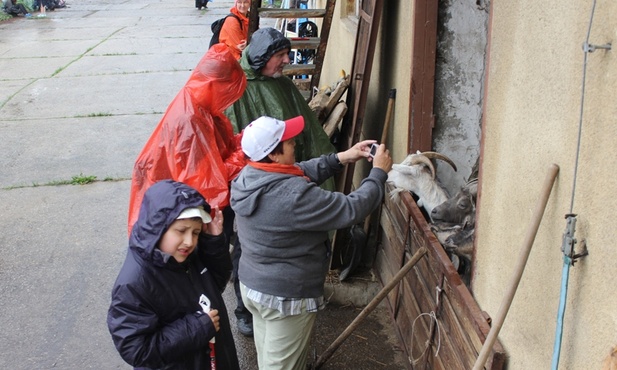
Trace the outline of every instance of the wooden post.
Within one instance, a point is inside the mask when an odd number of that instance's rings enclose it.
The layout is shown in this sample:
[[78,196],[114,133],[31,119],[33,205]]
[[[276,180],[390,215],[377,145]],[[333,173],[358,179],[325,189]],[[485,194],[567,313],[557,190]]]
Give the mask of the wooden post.
[[555,164],[552,164],[543,184],[541,196],[534,211],[532,220],[528,227],[521,252],[507,291],[504,297],[496,318],[492,320],[492,325],[478,357],[474,365],[473,370],[482,370],[490,352],[502,326],[515,294],[529,256],[530,252],[547,204],[554,182],[559,171],[559,167]]

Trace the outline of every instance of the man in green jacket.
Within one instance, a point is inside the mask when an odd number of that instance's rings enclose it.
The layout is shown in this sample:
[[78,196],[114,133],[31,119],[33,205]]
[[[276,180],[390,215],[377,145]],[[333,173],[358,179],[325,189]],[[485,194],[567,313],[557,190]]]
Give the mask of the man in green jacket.
[[290,41],[280,32],[273,28],[263,28],[254,32],[247,47],[243,53],[240,63],[247,77],[247,87],[242,97],[233,104],[225,113],[232,123],[236,132],[243,130],[249,123],[262,116],[268,116],[281,120],[285,120],[301,115],[305,118],[305,128],[302,134],[296,138],[296,161],[306,160],[336,151],[314,113],[292,80],[282,74],[283,67],[291,62],[288,55],[291,48]]
[[[289,54],[291,47],[290,41],[280,32],[273,28],[263,28],[253,32],[248,45],[243,52],[240,63],[247,77],[247,87],[241,98],[225,111],[226,116],[230,119],[236,133],[240,132],[250,123],[262,116],[269,116],[283,121],[298,116],[303,116],[305,123],[304,131],[295,138],[295,158],[297,162],[303,161],[336,151],[314,113],[309,107],[307,102],[291,79],[283,75],[283,67],[290,63]],[[241,253],[240,243],[236,240],[234,247],[233,265],[234,264],[233,276],[238,305],[235,311],[239,332],[247,336],[253,336],[251,313],[245,308],[241,298],[238,281],[238,265]],[[333,179],[329,179],[322,187],[331,191],[335,188]]]

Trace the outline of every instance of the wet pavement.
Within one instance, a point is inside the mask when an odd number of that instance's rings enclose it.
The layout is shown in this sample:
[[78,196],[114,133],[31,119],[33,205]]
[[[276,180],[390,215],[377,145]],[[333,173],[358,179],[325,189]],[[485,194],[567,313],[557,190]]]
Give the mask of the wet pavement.
[[[207,10],[196,10],[192,0],[181,0],[172,2],[135,0],[130,1],[85,0],[68,2],[68,7],[47,13],[46,18],[17,18],[0,23],[0,254],[0,369],[130,369],[115,351],[105,323],[110,291],[126,252],[126,219],[131,171],[134,160],[170,102],[189,77],[191,71],[205,52],[210,38],[209,23],[228,13],[232,1],[214,1]],[[387,311],[381,305],[339,349],[322,369],[399,369],[404,367]],[[313,344],[313,355],[320,355],[361,310],[348,303],[365,304],[378,288],[374,282],[354,293],[357,284],[331,284],[329,291],[339,304],[330,306],[319,314]],[[257,369],[253,341],[237,334],[232,317],[232,325],[242,369]],[[230,313],[235,305],[232,285],[224,292]],[[77,183],[96,180],[83,186]]]

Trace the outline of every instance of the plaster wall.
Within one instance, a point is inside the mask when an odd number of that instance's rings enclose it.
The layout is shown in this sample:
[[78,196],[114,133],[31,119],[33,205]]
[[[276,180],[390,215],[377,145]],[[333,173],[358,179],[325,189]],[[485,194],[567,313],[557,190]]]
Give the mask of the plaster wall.
[[[353,56],[355,45],[355,38],[358,22],[357,18],[348,15],[343,8],[345,1],[337,1],[335,7],[329,38],[320,79],[320,87],[328,86],[333,84],[341,78],[341,70],[350,75],[353,60]],[[325,8],[325,0],[316,0],[316,8]]]
[[[407,149],[411,71],[411,48],[413,36],[408,33],[411,28],[409,24],[409,19],[412,14],[412,5],[409,1],[397,0],[384,1],[383,15],[377,38],[377,44],[375,52],[363,127],[361,138],[380,139],[387,106],[388,92],[391,88],[395,88],[397,93],[390,130],[388,135],[387,144],[396,163],[402,161],[407,154]],[[350,74],[353,59],[358,19],[347,14],[341,9],[343,1],[337,1],[321,77],[321,86],[331,85],[339,79],[341,68]]]
[[488,16],[489,7],[487,1],[473,2],[462,0],[439,1],[439,11],[434,103],[435,125],[433,132],[433,149],[446,155],[454,161],[458,169],[456,173],[450,166],[438,161],[437,176],[453,196],[467,181],[479,156],[482,112],[486,65],[486,59]]
[[[614,279],[617,274],[615,246],[616,234],[613,215],[617,205],[616,191],[617,149],[614,142],[617,135],[615,93],[617,87],[617,51],[596,51],[588,55],[579,156],[577,160],[584,54],[581,47],[586,38],[593,2],[523,1],[493,1],[489,43],[489,62],[482,143],[481,184],[477,225],[475,261],[472,289],[480,307],[494,317],[498,312],[503,296],[509,285],[549,164],[556,163],[560,169],[523,275],[499,337],[509,356],[508,370],[551,368],[563,264],[562,236],[566,228],[565,214],[578,214],[576,228],[577,250],[585,239],[590,254],[571,267],[559,369],[599,369],[610,348],[617,344],[617,297]],[[599,0],[596,6],[589,42],[593,44],[614,43],[617,38],[617,28],[614,17],[617,12],[617,1]]]

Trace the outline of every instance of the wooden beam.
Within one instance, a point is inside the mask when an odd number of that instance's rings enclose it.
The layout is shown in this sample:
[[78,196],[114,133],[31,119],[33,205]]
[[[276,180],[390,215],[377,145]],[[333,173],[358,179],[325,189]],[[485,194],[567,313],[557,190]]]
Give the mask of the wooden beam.
[[412,17],[413,23],[412,70],[410,111],[409,115],[410,119],[409,126],[408,153],[419,151],[427,151],[432,149],[432,131],[434,124],[433,102],[434,98],[435,63],[438,9],[438,2],[431,0],[416,0]]
[[292,49],[318,49],[319,46],[321,41],[320,37],[301,37],[303,38],[295,37],[291,37],[290,40]]
[[290,65],[286,65],[283,69],[283,74],[288,76],[293,75],[312,75],[315,71],[316,66],[313,64],[288,64]]
[[259,8],[259,16],[265,18],[323,18],[326,13],[326,9],[279,9],[263,8]]
[[316,66],[315,72],[312,78],[311,87],[311,91],[315,88],[319,88],[319,84],[321,76],[321,72],[326,51],[330,32],[331,26],[335,5],[335,0],[327,0],[326,7],[326,13],[324,14],[321,26],[321,31],[319,34],[321,43],[317,51],[313,62]]

